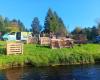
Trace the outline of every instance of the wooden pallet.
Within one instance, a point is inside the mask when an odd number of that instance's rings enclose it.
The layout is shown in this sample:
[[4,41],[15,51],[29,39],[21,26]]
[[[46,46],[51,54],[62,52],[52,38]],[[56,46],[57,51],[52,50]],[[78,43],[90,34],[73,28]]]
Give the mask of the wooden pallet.
[[59,48],[63,48],[70,47],[68,48],[73,47],[73,45],[72,40],[68,39],[51,39],[50,46],[52,49]]
[[23,54],[23,44],[18,42],[8,42],[7,45],[7,55],[14,54]]
[[58,48],[60,48],[59,41],[58,39],[51,39],[50,43],[50,47],[53,49]]
[[43,45],[50,45],[50,38],[48,37],[41,37],[40,40],[40,44]]

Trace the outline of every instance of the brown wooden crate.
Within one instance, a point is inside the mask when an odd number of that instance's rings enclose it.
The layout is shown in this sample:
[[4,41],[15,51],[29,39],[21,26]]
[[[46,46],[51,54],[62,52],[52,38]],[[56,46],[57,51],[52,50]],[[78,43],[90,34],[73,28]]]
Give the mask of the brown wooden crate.
[[48,37],[41,37],[40,40],[40,44],[43,45],[49,45],[50,43],[50,38]]
[[72,47],[73,46],[72,41],[73,40],[67,39],[51,39],[50,46],[52,49],[57,48]]
[[12,54],[23,54],[23,44],[18,42],[8,42],[7,45],[7,55]]
[[59,44],[59,39],[51,39],[50,46],[52,49],[59,48],[60,47]]

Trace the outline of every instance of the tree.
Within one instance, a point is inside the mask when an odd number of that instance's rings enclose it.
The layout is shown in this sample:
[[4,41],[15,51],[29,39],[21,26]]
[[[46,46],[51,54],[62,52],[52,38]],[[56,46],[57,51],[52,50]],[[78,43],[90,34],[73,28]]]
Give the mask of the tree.
[[92,39],[96,39],[95,38],[98,34],[98,30],[94,25],[91,29],[91,35]]
[[14,19],[10,21],[7,17],[3,18],[4,17],[0,16],[0,32],[5,33],[9,32],[13,32],[26,31],[24,24],[19,20]]
[[79,27],[77,27],[70,33],[75,34],[80,34],[82,31],[83,30]]
[[55,23],[54,19],[54,15],[51,9],[49,7],[48,13],[47,11],[47,16],[45,18],[44,27],[44,29],[45,27],[44,32],[48,33],[53,32],[55,31],[53,31],[54,27],[53,29],[54,25],[54,21]]
[[6,32],[10,32],[9,26],[10,28],[10,22],[8,18],[6,17],[5,16],[4,23],[5,30]]
[[67,31],[62,19],[58,16],[56,12],[53,12],[49,7],[48,13],[47,11],[47,16],[45,18],[44,28],[44,32],[48,33],[53,32],[54,34],[61,35],[61,34],[66,35]]
[[57,33],[59,33],[61,35],[66,35],[68,33],[64,24],[62,19],[60,18],[59,17],[58,23],[59,25]]
[[1,33],[3,31],[5,31],[4,22],[4,20],[2,16],[0,16],[0,29]]
[[18,19],[18,24],[20,31],[26,31],[24,24],[19,20]]
[[100,35],[100,23],[98,23],[97,26],[97,35]]
[[39,34],[40,33],[42,28],[39,21],[38,17],[35,17],[32,22],[31,26],[32,28],[33,34]]
[[92,31],[90,27],[82,29],[84,34],[86,35],[88,40],[92,40],[92,36],[91,33]]
[[10,32],[20,32],[20,27],[19,29],[18,21],[16,19],[12,19],[14,20],[10,21],[10,27],[9,25]]

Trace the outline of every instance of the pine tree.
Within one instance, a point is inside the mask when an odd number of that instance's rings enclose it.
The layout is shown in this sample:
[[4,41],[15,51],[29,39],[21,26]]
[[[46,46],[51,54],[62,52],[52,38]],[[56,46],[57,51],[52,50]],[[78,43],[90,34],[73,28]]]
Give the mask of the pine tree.
[[24,24],[19,20],[18,19],[18,24],[20,31],[26,31],[25,28]]
[[66,35],[67,33],[67,31],[62,19],[60,17],[58,23],[59,24],[59,28],[58,28],[61,35]]
[[82,30],[81,27],[77,27],[71,32],[74,36],[74,34],[81,34]]
[[53,25],[52,26],[54,19],[54,15],[51,9],[49,7],[48,13],[47,11],[47,16],[45,17],[44,28],[45,28],[44,32],[49,33],[53,30],[52,29]]
[[99,28],[98,30],[97,29],[94,25],[91,29],[91,36],[93,41],[95,38],[99,33],[99,30],[98,32]]
[[4,23],[5,31],[8,32],[10,32],[9,25],[10,27],[10,22],[8,18],[6,17],[5,16]]
[[53,12],[49,7],[48,13],[47,11],[47,16],[45,18],[44,28],[44,32],[48,33],[52,32],[56,34],[57,35],[62,35],[60,34],[66,35],[67,31],[62,19],[58,16],[56,12]]
[[1,15],[0,18],[0,30],[1,32],[5,31],[4,23],[4,19]]
[[41,27],[38,17],[35,17],[33,21],[32,22],[31,26],[32,28],[33,34],[39,34],[42,28]]
[[20,28],[18,24],[18,21],[15,19],[14,19],[10,21],[10,27],[9,25],[10,32],[20,32]]

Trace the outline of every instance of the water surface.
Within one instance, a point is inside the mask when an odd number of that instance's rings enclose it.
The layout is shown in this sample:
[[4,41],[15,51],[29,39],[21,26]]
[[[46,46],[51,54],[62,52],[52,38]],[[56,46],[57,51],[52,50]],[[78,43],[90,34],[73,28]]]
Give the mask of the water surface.
[[81,66],[83,65],[79,66],[81,65],[71,66],[67,66],[51,67],[41,67],[37,68],[29,67],[19,68],[15,68],[3,70],[0,71],[0,80],[100,80],[100,64],[95,64],[97,65],[87,65]]

